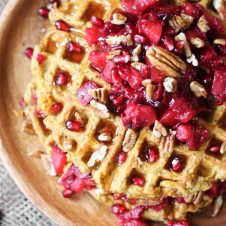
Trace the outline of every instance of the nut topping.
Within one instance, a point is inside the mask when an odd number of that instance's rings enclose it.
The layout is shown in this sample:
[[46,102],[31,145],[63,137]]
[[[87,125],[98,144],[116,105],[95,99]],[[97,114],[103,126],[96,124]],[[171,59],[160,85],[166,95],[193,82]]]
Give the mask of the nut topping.
[[105,103],[107,102],[108,94],[108,92],[106,88],[99,88],[95,89],[90,89],[88,90],[88,94],[90,95],[96,100],[100,102]]
[[106,106],[103,104],[97,101],[93,100],[90,102],[91,107],[92,106],[101,112],[103,113],[101,114],[103,114],[105,118],[109,118],[110,114]]
[[169,25],[174,29],[175,29],[176,32],[182,31],[188,28],[192,23],[194,19],[194,18],[190,16],[185,14],[181,14],[181,16],[175,15],[169,20]]
[[192,53],[191,57],[187,58],[187,62],[192,64],[192,65],[196,67],[197,65],[198,67],[198,63],[199,64],[197,59],[195,55],[193,54]]
[[226,18],[226,4],[224,0],[213,0],[213,5],[214,7],[217,11],[222,20],[225,20]]
[[112,135],[109,133],[104,132],[100,134],[99,134],[97,138],[99,139],[97,140],[104,142],[108,142],[112,141]]
[[121,54],[121,50],[113,50],[109,52],[106,58],[107,60],[111,60],[116,56],[120,55]]
[[171,93],[176,91],[177,89],[177,80],[173,78],[169,77],[166,77],[163,83],[163,85],[165,89],[167,92],[171,92]]
[[198,81],[194,81],[190,83],[190,88],[192,92],[193,92],[196,97],[202,97],[206,98],[207,96],[207,92],[204,87],[204,86],[197,82]]
[[132,150],[135,145],[137,138],[138,134],[133,130],[132,129],[128,129],[126,132],[125,137],[123,141],[122,147],[123,145],[123,150],[124,152],[128,152]]
[[224,39],[215,39],[214,42],[214,44],[219,45],[226,45],[226,40]]
[[152,83],[150,79],[147,79],[142,81],[142,86],[143,84],[146,88],[145,92],[146,96],[146,98],[148,101],[152,99],[153,98],[156,87],[156,85],[152,84]]
[[153,130],[153,135],[157,138],[161,138],[162,136],[166,137],[167,135],[167,131],[165,127],[157,120],[156,119]]
[[106,40],[107,44],[112,45],[118,45],[123,44],[129,46],[133,45],[133,42],[132,37],[129,33],[128,35],[111,36],[109,36]]
[[191,38],[190,43],[191,41],[191,44],[195,46],[197,48],[202,48],[205,44],[203,40],[199,38]]
[[206,20],[204,15],[200,17],[198,21],[197,25],[201,31],[205,33],[210,30],[210,26],[209,28],[208,23]]
[[222,155],[226,153],[226,141],[222,143],[220,150],[220,152]]
[[146,65],[140,62],[134,62],[130,64],[132,65],[131,66],[136,69],[136,70],[141,71],[142,66]]
[[167,50],[161,47],[153,46],[149,48],[146,54],[151,64],[158,69],[166,73],[168,76],[178,78],[176,77],[180,77],[181,73],[184,73],[186,70],[186,65],[184,61],[174,54]]
[[87,163],[88,167],[92,167],[98,162],[102,161],[105,157],[107,153],[107,145],[106,147],[105,145],[101,147],[100,150],[95,151],[92,155],[88,162]]
[[121,25],[125,24],[125,23],[127,19],[127,17],[119,13],[115,13],[113,14],[113,18],[111,22],[111,23],[117,25]]
[[140,58],[139,55],[141,52],[141,46],[139,43],[136,48],[133,50],[132,55],[132,61],[137,62],[138,62]]
[[217,215],[219,212],[223,204],[223,197],[222,196],[218,196],[214,202],[214,209],[212,215],[212,217],[218,216]]

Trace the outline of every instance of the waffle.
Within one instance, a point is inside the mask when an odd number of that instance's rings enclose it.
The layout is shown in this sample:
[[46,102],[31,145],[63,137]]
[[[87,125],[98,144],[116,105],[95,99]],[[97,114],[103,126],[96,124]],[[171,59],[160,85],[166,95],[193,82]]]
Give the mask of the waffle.
[[[100,1],[87,1],[83,2],[75,0],[68,1],[63,0],[60,8],[54,8],[50,14],[49,19],[51,24],[42,40],[34,49],[34,56],[41,54],[46,57],[45,63],[39,64],[33,56],[32,63],[33,81],[29,84],[25,97],[26,108],[25,113],[27,119],[32,121],[33,127],[47,150],[48,155],[51,155],[53,143],[56,143],[63,151],[67,152],[67,160],[77,165],[82,173],[91,173],[98,189],[91,194],[100,201],[112,206],[116,201],[112,198],[112,194],[126,194],[128,198],[136,199],[140,205],[146,200],[160,200],[164,197],[184,197],[206,191],[211,187],[214,181],[218,180],[222,181],[226,180],[226,154],[212,155],[207,149],[213,144],[223,145],[226,141],[226,131],[225,127],[226,115],[226,105],[218,106],[207,120],[196,119],[200,124],[205,126],[209,133],[209,139],[197,151],[191,151],[186,145],[175,142],[175,133],[168,131],[167,136],[156,137],[152,128],[145,127],[139,132],[124,129],[121,118],[109,113],[93,104],[84,107],[77,98],[77,92],[85,82],[92,81],[103,87],[108,94],[110,88],[109,84],[100,79],[99,74],[89,66],[88,55],[90,50],[84,38],[84,30],[93,14],[107,20],[115,9],[120,7],[120,2],[116,0]],[[204,197],[199,203],[172,204],[171,208],[167,208],[157,212],[150,209],[144,212],[144,217],[154,220],[183,219],[187,212],[194,212],[210,204],[214,199]],[[143,153],[146,146],[155,147],[159,152],[159,161],[151,164],[142,159]],[[65,122],[71,117],[77,115],[84,125],[81,131],[77,132],[68,131],[65,127]],[[61,71],[65,71],[70,77],[70,83],[65,87],[56,87],[54,83],[55,75]],[[169,162],[178,155],[184,159],[184,169],[180,172],[173,172],[169,167]],[[70,41],[74,41],[82,47],[82,51],[75,55],[68,54],[66,45]],[[70,33],[60,31],[55,29],[55,22],[62,19],[70,25],[71,29]],[[124,164],[120,166],[116,163],[117,154],[123,149],[128,151],[128,156]],[[103,160],[91,163],[91,159],[94,152],[105,149],[106,153]],[[141,187],[131,183],[131,179],[134,175],[138,175],[145,179],[145,186]],[[63,111],[57,115],[49,114],[54,103],[63,103]],[[100,134],[110,134],[111,140],[101,141]],[[47,117],[41,117],[34,114],[38,109]],[[135,139],[131,147],[131,138],[128,143],[126,140],[129,135]],[[128,209],[134,206],[126,202]],[[101,194],[97,193],[101,190]]]

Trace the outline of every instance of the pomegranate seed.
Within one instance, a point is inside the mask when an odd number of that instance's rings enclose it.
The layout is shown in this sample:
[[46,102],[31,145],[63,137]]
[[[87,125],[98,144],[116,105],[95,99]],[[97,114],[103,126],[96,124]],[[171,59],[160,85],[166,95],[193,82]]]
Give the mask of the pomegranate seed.
[[133,184],[138,186],[143,187],[145,183],[145,182],[144,178],[138,176],[134,176],[132,180],[133,180]]
[[33,50],[34,52],[33,48],[29,48],[31,47],[27,48],[25,51],[25,56],[26,54],[27,58],[31,59],[33,55]]
[[130,56],[128,55],[117,55],[119,56],[115,56],[113,59],[114,62],[118,64],[124,63],[128,63],[130,60]]
[[177,221],[168,221],[166,222],[166,226],[189,226],[188,222],[183,220],[179,220]]
[[74,193],[75,192],[70,189],[66,189],[63,191],[63,195],[66,199],[67,198],[71,197]]
[[182,166],[182,165],[179,159],[178,158],[174,158],[172,161],[172,169],[173,171],[177,171],[181,170]]
[[154,148],[150,148],[152,149],[149,149],[149,162],[152,163],[156,162],[157,161],[159,157],[157,152]]
[[62,71],[57,75],[57,76],[55,80],[55,85],[60,86],[64,86],[68,84],[68,74],[66,72]]
[[65,32],[69,32],[70,30],[70,25],[65,22],[66,21],[61,20],[57,20],[55,23],[55,25],[57,29]]
[[214,153],[218,153],[220,151],[220,147],[218,146],[213,146],[212,148],[211,146],[209,150]]
[[81,52],[81,46],[78,44],[72,41],[71,41],[67,44],[67,48],[69,52]]
[[126,160],[127,158],[127,154],[126,153],[122,151],[122,152],[119,153],[117,157],[117,161],[118,165],[122,165]]
[[92,15],[91,20],[92,25],[99,27],[103,27],[104,25],[104,21],[101,19],[95,16],[93,16]]
[[67,129],[74,132],[78,131],[81,127],[81,124],[77,121],[73,119],[66,121],[65,125]]
[[53,104],[50,110],[51,113],[55,115],[56,115],[62,111],[63,107],[64,106],[60,103],[57,103]]
[[35,115],[39,118],[44,118],[42,119],[46,118],[46,117],[45,113],[41,110],[38,110],[38,108],[35,112]]
[[134,38],[135,42],[136,42],[140,44],[145,44],[146,42],[146,38],[140,35],[135,35]]
[[40,9],[39,7],[38,14],[44,18],[48,18],[49,12],[49,11],[47,7],[41,7]]
[[43,55],[39,53],[36,55],[36,59],[40,65],[41,64],[46,60],[46,57]]
[[114,204],[116,205],[113,205],[111,209],[112,213],[117,214],[122,214],[126,212],[126,209],[123,205],[119,204]]

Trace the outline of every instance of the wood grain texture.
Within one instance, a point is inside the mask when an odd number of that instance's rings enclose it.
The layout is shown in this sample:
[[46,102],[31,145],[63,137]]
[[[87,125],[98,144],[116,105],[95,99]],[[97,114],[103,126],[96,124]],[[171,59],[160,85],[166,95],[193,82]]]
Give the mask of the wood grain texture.
[[[37,138],[26,135],[21,132],[22,121],[15,112],[19,110],[18,103],[20,98],[23,94],[26,86],[32,77],[30,70],[30,63],[23,55],[24,49],[28,46],[32,46],[38,41],[41,34],[41,30],[44,26],[44,20],[38,17],[36,12],[38,7],[44,4],[44,1],[36,0],[11,0],[2,15],[0,21],[0,132],[1,136],[0,145],[0,153],[6,167],[17,184],[29,199],[43,212],[60,226],[70,226],[74,225],[79,226],[102,226],[117,225],[116,220],[109,211],[95,201],[90,195],[85,193],[81,195],[76,196],[72,199],[66,199],[61,196],[61,187],[57,185],[56,179],[48,176],[43,169],[39,161],[28,156],[27,154],[29,150],[39,149],[41,147]],[[226,226],[226,206],[219,216],[214,219],[203,214],[192,215],[191,220],[193,226]]]

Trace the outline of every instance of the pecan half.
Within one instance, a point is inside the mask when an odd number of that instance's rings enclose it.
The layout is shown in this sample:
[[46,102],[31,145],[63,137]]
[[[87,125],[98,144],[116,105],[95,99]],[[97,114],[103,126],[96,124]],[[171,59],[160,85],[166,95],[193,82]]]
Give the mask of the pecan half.
[[123,141],[122,147],[123,145],[123,151],[128,152],[132,150],[135,145],[138,135],[134,130],[130,129],[129,128],[126,132],[125,137]]
[[180,77],[181,75],[182,72],[183,74],[186,70],[186,65],[184,61],[174,54],[167,50],[161,47],[155,46],[153,46],[149,48],[146,54],[151,64],[158,69],[166,73],[168,76],[173,77]]

